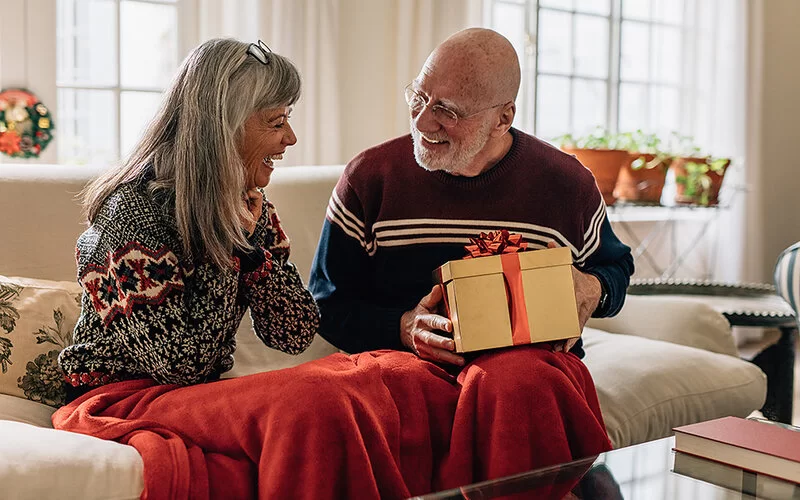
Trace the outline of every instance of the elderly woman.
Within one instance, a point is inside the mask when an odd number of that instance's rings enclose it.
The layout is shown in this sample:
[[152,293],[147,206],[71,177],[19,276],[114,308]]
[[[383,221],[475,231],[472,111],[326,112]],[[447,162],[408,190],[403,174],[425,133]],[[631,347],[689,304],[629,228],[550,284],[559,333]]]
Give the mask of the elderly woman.
[[162,384],[188,385],[214,380],[233,366],[234,335],[248,305],[258,337],[268,346],[297,355],[309,346],[318,327],[318,311],[294,266],[288,262],[289,244],[273,208],[259,190],[268,184],[274,164],[297,139],[287,119],[300,93],[300,76],[290,61],[259,46],[228,40],[213,40],[202,45],[187,58],[163,100],[163,105],[129,159],[121,168],[111,170],[86,187],[84,202],[91,225],[77,242],[78,278],[83,288],[82,313],[74,332],[75,344],[63,350],[58,360],[68,379],[68,400],[107,382],[149,377]]
[[[401,385],[402,373],[385,375],[370,355],[359,359],[337,354],[296,368],[218,381],[232,367],[236,329],[249,307],[257,336],[269,347],[296,354],[309,347],[319,326],[318,309],[289,258],[289,243],[274,209],[259,190],[268,184],[276,161],[297,141],[288,117],[300,94],[300,74],[289,60],[271,52],[266,45],[218,39],[203,43],[187,57],[165,95],[162,106],[129,159],[88,186],[83,196],[90,224],[77,243],[78,278],[83,288],[82,312],[74,332],[75,344],[65,348],[58,359],[68,386],[68,404],[53,414],[54,427],[133,445],[143,457],[145,498],[285,498],[400,497],[431,490],[431,467],[416,468],[407,455],[413,451],[431,454],[424,412],[406,421],[420,443],[409,450],[397,448],[401,432],[399,413],[384,382],[390,379]],[[416,477],[409,487],[403,476]]]

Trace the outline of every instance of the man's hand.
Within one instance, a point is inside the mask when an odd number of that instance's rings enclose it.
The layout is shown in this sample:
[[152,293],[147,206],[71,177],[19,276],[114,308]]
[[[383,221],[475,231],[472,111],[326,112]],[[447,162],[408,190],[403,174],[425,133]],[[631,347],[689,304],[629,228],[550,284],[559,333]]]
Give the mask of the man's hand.
[[429,294],[422,298],[418,305],[413,309],[403,314],[400,321],[400,334],[402,343],[414,352],[421,358],[437,362],[442,362],[464,366],[464,357],[454,354],[455,342],[450,338],[434,333],[438,331],[453,332],[452,321],[436,313],[438,304],[442,301],[443,296],[441,286],[435,285]]
[[[576,300],[580,331],[582,331],[586,323],[598,306],[602,293],[602,287],[598,278],[592,274],[584,273],[573,266],[571,268]],[[554,350],[557,351],[569,352],[573,346],[577,343],[578,337],[555,343]],[[556,243],[552,241],[548,243],[548,248],[557,248]]]
[[582,331],[586,323],[598,306],[602,292],[602,288],[599,279],[594,275],[582,272],[573,266],[572,271],[578,314],[580,330]]

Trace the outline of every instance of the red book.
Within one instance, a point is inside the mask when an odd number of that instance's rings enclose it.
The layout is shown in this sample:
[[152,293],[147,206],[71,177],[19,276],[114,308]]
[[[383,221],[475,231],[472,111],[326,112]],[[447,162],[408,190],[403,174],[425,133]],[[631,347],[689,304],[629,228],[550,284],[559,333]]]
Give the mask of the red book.
[[675,428],[675,450],[755,472],[794,482],[800,484],[800,432],[776,425],[734,417],[726,417],[718,419]]

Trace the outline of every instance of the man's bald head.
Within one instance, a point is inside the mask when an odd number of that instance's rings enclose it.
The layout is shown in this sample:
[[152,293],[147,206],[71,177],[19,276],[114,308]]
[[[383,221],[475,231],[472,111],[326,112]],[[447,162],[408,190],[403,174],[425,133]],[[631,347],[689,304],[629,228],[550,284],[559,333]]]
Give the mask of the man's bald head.
[[436,75],[436,79],[447,78],[451,83],[451,87],[455,94],[451,98],[468,100],[477,105],[489,106],[515,100],[520,86],[520,66],[516,52],[510,42],[503,36],[492,30],[481,28],[470,28],[455,33],[439,45],[428,58],[422,71],[431,76]]

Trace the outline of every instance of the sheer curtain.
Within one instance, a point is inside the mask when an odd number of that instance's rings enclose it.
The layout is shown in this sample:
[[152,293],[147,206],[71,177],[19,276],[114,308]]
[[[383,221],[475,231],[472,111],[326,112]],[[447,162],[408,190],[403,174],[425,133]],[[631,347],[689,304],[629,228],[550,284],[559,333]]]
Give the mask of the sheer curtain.
[[194,19],[190,19],[186,32],[187,45],[192,46],[214,37],[234,37],[244,41],[255,41],[260,38],[276,52],[288,57],[298,66],[303,79],[302,97],[293,114],[292,124],[298,136],[298,142],[282,162],[287,165],[340,163],[342,159],[338,119],[340,114],[338,54],[341,0],[194,0],[196,4]]
[[395,50],[396,77],[395,88],[399,90],[398,95],[393,98],[396,103],[394,124],[398,135],[407,132],[409,128],[409,117],[407,105],[401,97],[402,91],[418,74],[427,57],[434,48],[450,35],[466,27],[481,26],[482,0],[399,0],[396,7],[396,26],[397,32]]
[[403,87],[415,77],[428,54],[438,43],[457,30],[480,23],[481,0],[183,0],[189,3],[183,13],[190,19],[183,38],[187,49],[211,37],[229,36],[252,41],[261,38],[275,51],[290,58],[299,67],[304,83],[303,96],[293,115],[293,124],[298,136],[298,143],[287,156],[285,164],[327,164],[344,163],[359,151],[408,131],[408,112],[402,96]]
[[729,208],[721,211],[716,223],[717,234],[715,268],[710,269],[714,279],[724,281],[749,281],[758,279],[754,269],[747,268],[751,263],[758,260],[757,228],[750,224],[746,215],[748,207],[754,206],[754,197],[758,195],[751,181],[753,165],[746,151],[747,120],[748,46],[748,0],[695,0],[689,13],[694,19],[695,42],[686,47],[685,56],[687,61],[684,83],[693,89],[694,102],[687,106],[689,123],[684,124],[688,130],[692,130],[697,143],[713,155],[732,158],[732,167],[727,171],[721,205]]

